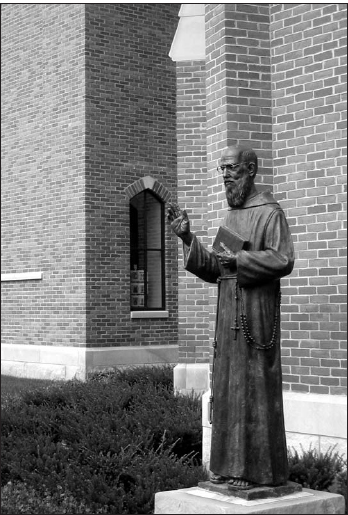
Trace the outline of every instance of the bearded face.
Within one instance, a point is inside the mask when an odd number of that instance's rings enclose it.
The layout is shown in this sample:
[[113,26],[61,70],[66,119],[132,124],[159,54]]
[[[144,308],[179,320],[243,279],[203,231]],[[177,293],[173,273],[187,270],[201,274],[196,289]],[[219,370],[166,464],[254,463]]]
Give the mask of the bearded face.
[[244,167],[243,173],[241,177],[232,181],[227,178],[225,181],[225,189],[227,201],[230,207],[234,208],[242,206],[250,192],[253,184],[253,177],[250,176],[246,167]]

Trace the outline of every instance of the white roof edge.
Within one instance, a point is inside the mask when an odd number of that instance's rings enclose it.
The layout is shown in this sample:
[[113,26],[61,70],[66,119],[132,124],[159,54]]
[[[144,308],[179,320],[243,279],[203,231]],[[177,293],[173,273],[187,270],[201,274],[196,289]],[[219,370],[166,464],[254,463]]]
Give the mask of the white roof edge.
[[178,25],[172,44],[169,54],[169,57],[174,61],[182,61],[205,60],[205,4],[182,4],[179,14],[180,19]]
[[179,11],[179,15],[180,17],[189,16],[205,16],[205,4],[182,4],[180,9]]

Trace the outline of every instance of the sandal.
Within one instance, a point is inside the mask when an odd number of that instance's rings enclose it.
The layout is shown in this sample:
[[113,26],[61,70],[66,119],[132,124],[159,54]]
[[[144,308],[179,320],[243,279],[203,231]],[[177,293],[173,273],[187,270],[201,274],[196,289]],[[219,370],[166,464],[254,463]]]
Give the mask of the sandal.
[[226,482],[228,478],[221,475],[212,473],[210,476],[210,482],[214,483],[215,484],[221,484]]

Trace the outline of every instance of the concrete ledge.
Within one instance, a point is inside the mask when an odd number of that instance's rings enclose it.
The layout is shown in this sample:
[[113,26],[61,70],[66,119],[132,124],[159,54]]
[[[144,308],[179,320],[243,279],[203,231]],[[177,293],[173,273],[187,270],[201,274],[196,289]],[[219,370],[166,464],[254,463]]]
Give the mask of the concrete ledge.
[[54,346],[3,344],[1,346],[1,355],[2,361],[13,361],[37,363],[48,364],[67,364],[70,366],[84,366],[86,348],[74,347]]
[[1,369],[3,374],[22,377],[68,380],[74,378],[85,380],[88,374],[94,371],[137,365],[174,364],[178,361],[178,345],[149,346],[100,348],[71,347],[9,344],[1,344],[2,356]]
[[334,452],[338,452],[341,456],[342,454],[346,459],[347,455],[347,439],[344,438],[330,437],[323,435],[315,435],[299,433],[290,432],[286,431],[286,436],[287,446],[291,448],[291,450],[294,449],[301,455],[303,449],[307,451],[310,447],[315,448],[320,452],[324,453],[335,446]]
[[89,371],[106,368],[127,366],[149,364],[147,365],[158,364],[170,364],[177,363],[178,357],[178,345],[159,345],[157,346],[142,346],[103,348],[86,348],[86,370]]
[[179,364],[175,366],[174,371],[174,387],[177,392],[184,394],[191,393],[193,389],[197,393],[202,393],[206,392],[209,387],[209,363],[199,363],[195,364]]
[[144,318],[148,319],[163,318],[168,318],[169,316],[169,312],[167,311],[134,311],[130,312],[130,318],[133,319],[140,319]]
[[206,491],[197,487],[173,491],[161,492],[155,494],[155,514],[236,514],[240,515],[247,514],[299,514],[303,515],[330,514],[344,514],[344,498],[340,495],[306,489],[301,492],[280,498],[261,499],[253,501],[248,501],[239,498]]
[[24,273],[9,273],[1,274],[1,282],[10,281],[15,281],[36,280],[41,280],[43,277],[43,272],[28,272]]
[[212,427],[209,421],[208,412],[208,408],[211,392],[210,388],[208,391],[203,394],[202,399],[202,448],[203,446],[202,453],[202,464],[209,472],[210,468],[210,462],[211,440],[211,435]]
[[287,431],[291,432],[323,435],[340,438],[346,438],[347,432],[347,400],[346,396],[321,395],[317,394],[304,394],[285,392],[283,394],[285,426]]
[[347,398],[344,396],[339,396],[312,394],[304,394],[285,392],[283,393],[284,407],[284,415],[287,441],[287,445],[294,448],[300,453],[304,449],[308,449],[311,445],[320,451],[324,453],[331,447],[336,445],[336,451],[347,456]]
[[17,377],[39,379],[59,380],[64,381],[74,379],[84,380],[84,369],[74,366],[52,364],[34,363],[30,363],[11,361],[3,361],[1,364],[1,374]]
[[74,378],[84,380],[85,376],[85,348],[73,347],[29,345],[23,345],[1,344],[1,374],[38,379],[69,380]]

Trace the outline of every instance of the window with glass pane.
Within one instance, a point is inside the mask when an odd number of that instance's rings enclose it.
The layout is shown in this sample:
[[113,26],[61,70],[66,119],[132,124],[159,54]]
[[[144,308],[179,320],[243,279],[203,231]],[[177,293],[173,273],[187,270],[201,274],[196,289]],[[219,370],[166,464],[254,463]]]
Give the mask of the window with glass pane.
[[144,190],[130,200],[130,245],[131,249],[130,256],[131,302],[131,310],[149,310],[164,309],[164,301],[165,297],[164,286],[164,204],[149,190]]

